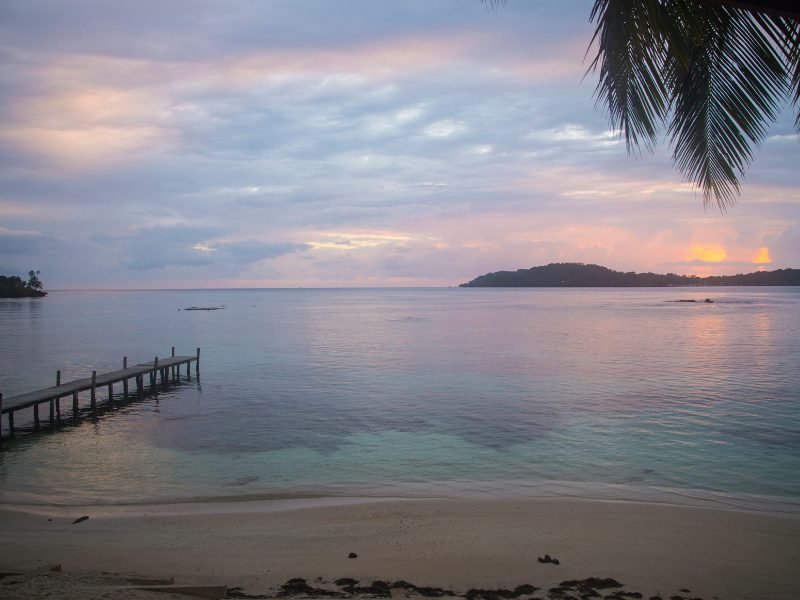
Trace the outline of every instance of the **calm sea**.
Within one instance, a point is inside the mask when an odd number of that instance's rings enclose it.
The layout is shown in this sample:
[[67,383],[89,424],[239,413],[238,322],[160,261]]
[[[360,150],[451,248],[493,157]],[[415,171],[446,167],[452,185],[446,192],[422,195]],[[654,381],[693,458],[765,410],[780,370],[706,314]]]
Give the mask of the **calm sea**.
[[[53,385],[58,368],[64,381],[120,367],[125,354],[133,364],[171,353],[190,354],[202,347],[200,377],[161,388],[137,402],[118,402],[98,418],[49,432],[20,435],[0,448],[0,503],[114,504],[204,500],[209,498],[574,496],[717,504],[800,513],[800,288],[656,289],[400,289],[51,292],[44,300],[0,300],[0,390],[7,396]],[[218,311],[184,311],[190,306],[225,306]],[[18,426],[30,420],[28,412],[17,416]]]

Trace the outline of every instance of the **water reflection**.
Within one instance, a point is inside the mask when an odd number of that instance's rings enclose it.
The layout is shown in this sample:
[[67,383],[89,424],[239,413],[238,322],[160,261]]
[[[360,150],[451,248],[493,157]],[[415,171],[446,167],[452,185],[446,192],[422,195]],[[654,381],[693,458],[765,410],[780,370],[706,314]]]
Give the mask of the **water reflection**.
[[[54,295],[38,318],[44,337],[28,348],[25,318],[0,318],[5,337],[0,354],[0,374],[18,373],[23,392],[49,383],[67,361],[83,374],[123,355],[146,357],[172,345],[203,348],[203,381],[158,391],[158,397],[128,406],[99,421],[95,433],[81,426],[53,436],[38,436],[44,443],[17,445],[25,451],[1,452],[0,481],[11,489],[46,494],[62,483],[77,495],[185,497],[231,493],[231,481],[251,491],[390,489],[448,481],[470,482],[478,489],[486,481],[615,481],[800,496],[800,484],[793,475],[800,470],[800,390],[797,335],[800,294],[782,289],[767,292],[715,291],[715,304],[677,304],[669,301],[689,292],[663,290],[312,290],[151,292]],[[113,457],[114,468],[96,480],[78,471],[50,473],[63,467],[64,447],[75,462],[98,460],[87,449],[92,446],[104,452],[131,445],[143,474],[123,456]],[[226,310],[200,314],[176,310],[186,305],[224,305]]]

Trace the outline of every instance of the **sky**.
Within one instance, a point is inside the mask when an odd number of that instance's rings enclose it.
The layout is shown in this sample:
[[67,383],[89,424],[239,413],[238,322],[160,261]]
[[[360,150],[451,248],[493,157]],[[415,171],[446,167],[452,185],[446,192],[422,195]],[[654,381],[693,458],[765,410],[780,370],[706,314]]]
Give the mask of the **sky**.
[[738,203],[723,214],[673,170],[668,139],[663,137],[655,153],[631,157],[594,97],[596,74],[586,74],[592,54],[585,55],[593,32],[587,0],[512,0],[496,11],[479,0],[366,0],[206,1],[4,0],[0,5],[0,274],[23,274],[36,268],[47,289],[132,288],[453,286],[485,273],[562,262],[596,263],[618,270],[711,275],[800,266],[800,150],[789,105],[768,133],[747,173]]

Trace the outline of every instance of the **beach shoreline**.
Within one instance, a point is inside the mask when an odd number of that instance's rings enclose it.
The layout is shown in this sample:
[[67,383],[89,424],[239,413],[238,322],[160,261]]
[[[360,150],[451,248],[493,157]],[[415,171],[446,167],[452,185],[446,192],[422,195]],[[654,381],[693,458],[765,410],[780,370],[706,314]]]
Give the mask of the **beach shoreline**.
[[[154,576],[172,576],[183,581],[241,587],[251,594],[273,593],[290,578],[330,581],[346,577],[364,582],[405,580],[418,585],[441,587],[463,593],[472,588],[509,588],[528,583],[546,591],[562,582],[593,577],[612,578],[646,598],[657,595],[728,599],[796,599],[800,582],[800,519],[746,511],[652,503],[570,499],[399,499],[334,499],[327,502],[314,500],[107,507],[0,506],[0,554],[4,568],[27,568],[47,563],[61,564],[66,572],[123,572]],[[538,562],[546,554],[559,560],[559,564]],[[78,523],[72,522],[83,515],[90,518]]]

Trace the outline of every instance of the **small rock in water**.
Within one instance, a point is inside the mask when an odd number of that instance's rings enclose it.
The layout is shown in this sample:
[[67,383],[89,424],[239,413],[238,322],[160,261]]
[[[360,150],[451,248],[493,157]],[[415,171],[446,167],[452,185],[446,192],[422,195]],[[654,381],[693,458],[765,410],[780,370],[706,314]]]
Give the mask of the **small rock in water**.
[[349,559],[354,559],[358,557],[357,553],[351,552],[348,556]]
[[549,554],[545,554],[544,558],[540,557],[537,558],[538,562],[548,564],[546,563],[551,563],[557,565],[561,563],[558,559],[552,558]]
[[73,521],[73,524],[76,524],[84,521],[89,519],[89,516],[81,516]]

